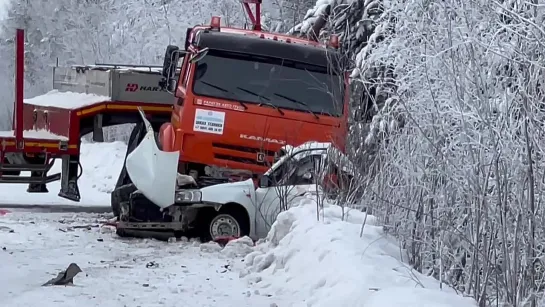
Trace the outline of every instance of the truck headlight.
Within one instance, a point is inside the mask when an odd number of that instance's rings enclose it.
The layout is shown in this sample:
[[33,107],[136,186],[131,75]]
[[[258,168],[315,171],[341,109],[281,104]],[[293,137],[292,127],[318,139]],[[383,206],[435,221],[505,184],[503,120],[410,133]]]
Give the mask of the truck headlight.
[[196,203],[201,202],[202,198],[202,192],[198,190],[180,190],[175,192],[175,202],[178,203]]

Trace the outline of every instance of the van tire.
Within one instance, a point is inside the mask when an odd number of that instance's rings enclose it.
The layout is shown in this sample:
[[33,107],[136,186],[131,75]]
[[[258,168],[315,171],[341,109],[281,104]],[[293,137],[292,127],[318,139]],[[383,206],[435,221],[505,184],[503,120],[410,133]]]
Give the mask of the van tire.
[[[196,219],[197,226],[196,228],[197,232],[195,235],[200,238],[201,242],[205,242],[214,241],[222,237],[234,237],[238,238],[250,235],[250,226],[248,214],[241,206],[237,205],[232,207],[228,204],[225,205],[218,211],[212,208],[205,208],[201,209]],[[223,236],[221,235],[217,235],[218,231],[221,231],[220,227],[226,230],[232,227],[233,231],[232,233],[227,233]]]

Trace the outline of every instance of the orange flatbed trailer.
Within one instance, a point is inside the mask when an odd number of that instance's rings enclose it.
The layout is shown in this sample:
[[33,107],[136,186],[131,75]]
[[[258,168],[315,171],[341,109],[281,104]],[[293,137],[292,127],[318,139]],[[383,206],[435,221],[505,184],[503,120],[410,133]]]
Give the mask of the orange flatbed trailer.
[[[78,202],[80,197],[77,182],[80,165],[79,161],[81,137],[103,127],[141,121],[138,108],[142,108],[153,124],[159,125],[170,120],[174,97],[157,86],[162,77],[160,68],[149,66],[133,67],[112,65],[100,66],[76,66],[68,68],[55,68],[52,92],[29,99],[24,99],[24,30],[16,29],[16,47],[15,101],[14,106],[13,127],[11,131],[0,131],[0,183],[29,183],[28,192],[47,192],[46,184],[61,179],[61,189],[59,196]],[[47,174],[56,159],[61,159],[63,164],[61,173],[51,175]],[[30,176],[20,176],[20,172],[31,172]]]

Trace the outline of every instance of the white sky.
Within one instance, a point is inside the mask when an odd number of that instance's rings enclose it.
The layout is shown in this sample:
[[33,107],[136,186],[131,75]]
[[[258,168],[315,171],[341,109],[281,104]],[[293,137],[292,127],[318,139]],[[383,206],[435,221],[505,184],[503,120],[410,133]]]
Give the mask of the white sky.
[[0,0],[0,20],[2,20],[4,18],[6,11],[5,9],[9,0]]

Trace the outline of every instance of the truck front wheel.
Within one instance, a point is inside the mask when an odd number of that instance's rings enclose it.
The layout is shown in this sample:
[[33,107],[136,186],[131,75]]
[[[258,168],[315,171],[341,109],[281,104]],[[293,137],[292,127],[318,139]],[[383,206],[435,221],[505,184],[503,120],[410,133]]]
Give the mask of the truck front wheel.
[[237,238],[249,235],[250,231],[250,224],[248,215],[243,207],[237,204],[229,204],[223,206],[218,212],[211,208],[201,209],[197,221],[198,236],[200,237],[202,242],[215,241],[222,238]]

